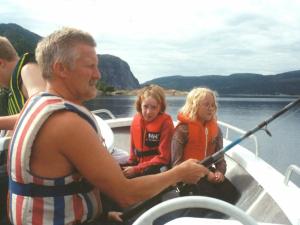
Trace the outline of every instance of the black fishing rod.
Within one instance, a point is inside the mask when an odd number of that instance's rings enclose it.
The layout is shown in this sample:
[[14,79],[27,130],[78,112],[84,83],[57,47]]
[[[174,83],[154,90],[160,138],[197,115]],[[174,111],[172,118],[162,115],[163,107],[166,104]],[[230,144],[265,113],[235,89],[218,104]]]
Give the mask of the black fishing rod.
[[299,103],[300,103],[300,98],[299,98],[292,102],[291,102],[279,111],[274,114],[269,118],[261,123],[251,130],[245,133],[245,134],[229,144],[222,149],[210,156],[199,162],[201,164],[207,167],[211,166],[213,164],[221,159],[225,153],[233,147],[241,142],[259,130],[263,130],[270,136],[272,136],[270,132],[267,127],[268,124],[280,116]]
[[[261,123],[251,130],[247,132],[242,136],[237,139],[226,146],[212,155],[206,158],[199,162],[199,164],[201,164],[205,166],[205,167],[209,167],[213,164],[217,162],[223,157],[225,153],[233,147],[241,142],[259,130],[264,130],[270,137],[271,135],[267,127],[268,124],[280,116],[299,103],[300,103],[300,98],[299,98],[292,102],[291,102],[279,111],[274,114],[269,118]],[[181,185],[181,187],[170,187],[166,189],[157,195],[146,201],[139,203],[123,212],[122,219],[125,221],[143,210],[148,207],[152,205],[164,194],[172,190],[175,188],[180,191],[180,190],[185,187]]]

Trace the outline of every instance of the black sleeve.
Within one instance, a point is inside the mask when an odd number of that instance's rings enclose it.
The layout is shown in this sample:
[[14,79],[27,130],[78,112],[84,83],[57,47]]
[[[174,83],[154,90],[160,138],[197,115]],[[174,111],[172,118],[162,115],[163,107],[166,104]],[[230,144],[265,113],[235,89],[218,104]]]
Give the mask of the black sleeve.
[[27,55],[25,57],[24,61],[24,65],[28,63],[37,63],[36,58],[35,60],[35,55],[32,53],[27,53]]

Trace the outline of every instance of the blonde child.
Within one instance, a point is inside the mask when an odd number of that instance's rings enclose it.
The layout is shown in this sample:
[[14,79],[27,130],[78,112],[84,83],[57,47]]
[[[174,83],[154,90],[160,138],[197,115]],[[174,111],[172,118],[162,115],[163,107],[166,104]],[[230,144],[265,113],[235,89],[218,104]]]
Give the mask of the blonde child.
[[[216,117],[217,109],[216,94],[211,90],[207,88],[195,88],[189,92],[184,105],[180,110],[178,116],[179,123],[176,128],[172,142],[172,166],[176,165],[190,158],[201,160],[221,149],[223,146],[222,132],[218,126]],[[209,173],[207,177],[208,181],[215,183],[220,183],[224,181],[224,175],[226,171],[226,163],[224,158],[215,164],[215,171]]]
[[[174,135],[172,139],[172,166],[178,165],[182,162],[191,158],[201,160],[213,154],[223,148],[223,139],[221,130],[218,126],[216,112],[217,114],[217,104],[215,92],[207,88],[195,88],[189,92],[184,105],[180,110],[178,114],[178,118],[179,122],[174,132]],[[229,180],[225,178],[226,166],[226,162],[223,156],[219,161],[214,163],[210,168],[210,172],[195,185],[188,185],[181,191],[181,195],[202,195],[217,198],[233,204],[237,201],[240,195],[236,188],[231,184]],[[217,213],[213,213],[213,216],[218,217],[222,217],[224,216]],[[197,215],[198,211],[193,212]]]

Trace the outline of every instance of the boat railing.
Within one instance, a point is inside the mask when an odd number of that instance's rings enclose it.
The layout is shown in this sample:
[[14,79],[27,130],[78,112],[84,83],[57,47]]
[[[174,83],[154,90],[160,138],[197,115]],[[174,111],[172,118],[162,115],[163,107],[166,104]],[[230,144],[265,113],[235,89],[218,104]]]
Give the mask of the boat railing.
[[293,165],[290,165],[287,169],[285,173],[284,184],[287,185],[288,185],[289,182],[292,174],[294,172],[298,174],[299,176],[300,174],[300,168],[298,166],[291,164]]
[[8,176],[7,175],[6,168],[6,164],[7,154],[9,143],[11,139],[10,137],[1,137],[0,140],[0,178]]
[[[225,133],[224,138],[228,140],[229,140],[229,134],[233,131],[239,134],[245,135],[244,134],[247,132],[241,129],[224,122],[220,121],[218,121],[218,124],[221,126],[225,129]],[[255,150],[255,155],[257,156],[259,155],[258,148],[258,144],[257,137],[254,135],[249,136],[249,138],[254,142]]]
[[[256,225],[258,224],[252,217],[248,215],[242,210],[236,206],[215,198],[200,196],[183,196],[185,197],[176,198],[161,202],[142,214],[132,225],[147,225],[152,224],[158,218],[166,214],[174,211],[179,209],[192,208],[201,208],[208,209],[220,212],[230,216],[240,222],[239,224],[250,225]],[[222,220],[219,219],[218,222],[211,222],[205,221],[206,223],[200,223],[205,224],[207,223],[212,224],[221,224]],[[194,224],[198,221],[197,225],[200,221],[198,217],[197,220]],[[169,223],[173,224],[171,220]],[[174,224],[180,224],[175,222]],[[189,217],[184,217],[185,219]]]
[[116,118],[111,111],[110,111],[106,109],[97,109],[99,110],[94,110],[91,112],[97,115],[102,114],[104,114],[110,118],[108,119],[116,119]]

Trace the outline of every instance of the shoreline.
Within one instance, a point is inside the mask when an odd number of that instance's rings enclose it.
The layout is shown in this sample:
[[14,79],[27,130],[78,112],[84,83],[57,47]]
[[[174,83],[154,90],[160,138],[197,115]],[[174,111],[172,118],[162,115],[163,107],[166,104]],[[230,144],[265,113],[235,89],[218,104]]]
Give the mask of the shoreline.
[[[104,93],[100,91],[98,91],[98,95],[113,96],[137,96],[138,92],[141,89],[134,89],[132,90],[117,90],[112,92]],[[164,89],[166,97],[167,96],[185,96],[189,93],[186,91],[180,91],[173,89]]]
[[[299,98],[300,96],[300,95],[293,95],[273,94],[275,95],[267,94],[266,95],[260,94],[217,94],[218,97],[231,97],[236,98],[234,97],[241,98]],[[135,89],[131,90],[117,90],[112,92],[104,93],[100,91],[99,90],[97,96],[137,96],[138,92],[141,89]],[[168,96],[185,96],[190,92],[186,91],[181,91],[173,89],[164,89],[165,91],[165,95]]]

